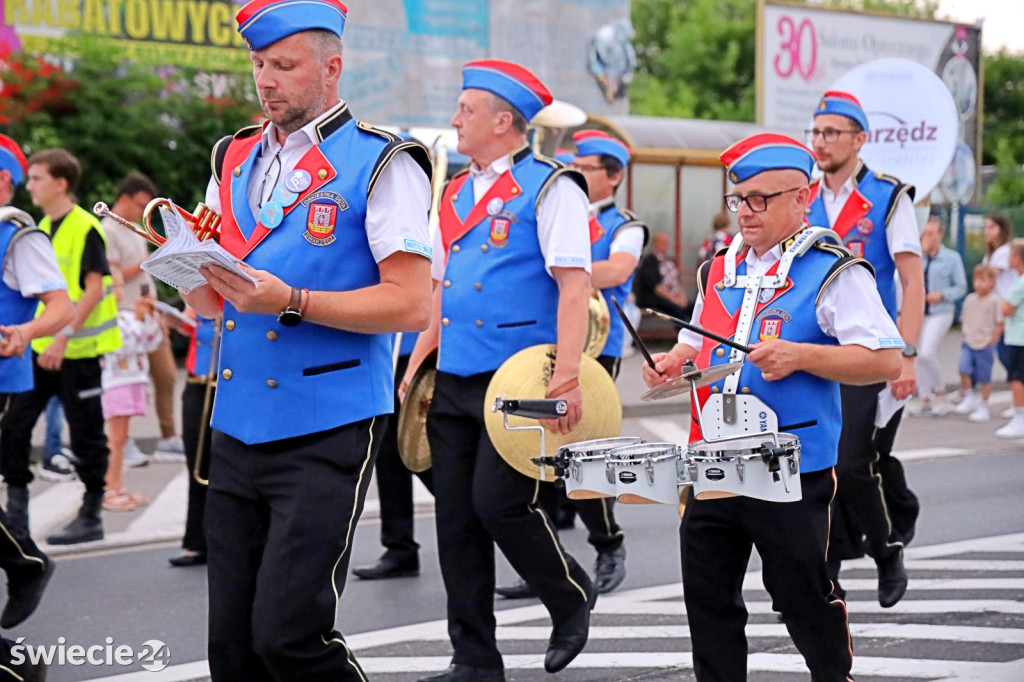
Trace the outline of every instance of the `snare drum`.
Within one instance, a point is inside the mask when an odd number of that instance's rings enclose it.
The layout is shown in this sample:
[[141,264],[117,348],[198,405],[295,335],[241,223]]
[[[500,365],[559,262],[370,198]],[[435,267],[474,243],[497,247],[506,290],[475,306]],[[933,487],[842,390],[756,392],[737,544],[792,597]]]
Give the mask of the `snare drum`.
[[559,454],[566,453],[569,457],[565,478],[566,494],[571,499],[581,500],[616,496],[615,478],[608,475],[607,457],[609,452],[618,448],[643,443],[640,437],[615,437],[583,441],[563,446],[559,450]]
[[629,504],[680,504],[680,478],[686,476],[686,469],[680,446],[669,443],[643,443],[619,448],[608,455],[608,468],[617,489],[617,500]]
[[714,442],[696,441],[687,447],[686,465],[696,499],[701,500],[715,499],[740,495],[775,502],[790,502],[800,500],[802,495],[799,474],[800,446],[799,439],[791,434],[779,433],[777,446],[786,448],[787,454],[778,456],[779,470],[773,473],[762,456],[762,447],[765,442],[775,447],[774,434],[760,434]]

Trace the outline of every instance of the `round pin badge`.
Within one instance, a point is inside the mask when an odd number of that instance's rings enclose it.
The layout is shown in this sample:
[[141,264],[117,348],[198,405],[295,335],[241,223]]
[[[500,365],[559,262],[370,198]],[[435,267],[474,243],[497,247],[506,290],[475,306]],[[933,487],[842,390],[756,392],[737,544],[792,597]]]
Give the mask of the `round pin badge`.
[[501,212],[504,207],[504,202],[500,197],[495,197],[490,200],[487,205],[487,211],[488,215],[492,216],[496,216]]
[[282,205],[275,201],[271,201],[264,205],[260,212],[260,222],[264,227],[272,229],[277,227],[282,223],[284,215],[284,209]]
[[311,185],[312,178],[309,172],[302,169],[294,169],[286,175],[282,183],[284,187],[293,192],[300,193],[306,189]]
[[274,190],[272,196],[272,200],[278,203],[283,207],[287,207],[293,204],[297,200],[298,194],[290,190],[282,185],[278,185]]

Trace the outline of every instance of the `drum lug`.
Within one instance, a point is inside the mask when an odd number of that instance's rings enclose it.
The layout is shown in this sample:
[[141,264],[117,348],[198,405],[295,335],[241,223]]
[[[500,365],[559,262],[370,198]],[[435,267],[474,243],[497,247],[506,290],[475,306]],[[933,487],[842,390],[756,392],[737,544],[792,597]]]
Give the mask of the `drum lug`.
[[646,465],[646,469],[647,477],[649,485],[654,485],[655,475],[655,471],[653,462],[648,458]]
[[745,464],[742,458],[736,457],[736,469],[738,478],[741,483],[744,483]]
[[577,461],[572,461],[570,465],[570,474],[575,481],[579,482],[581,481],[581,464]]
[[615,467],[610,462],[606,464],[606,478],[609,484],[616,485]]

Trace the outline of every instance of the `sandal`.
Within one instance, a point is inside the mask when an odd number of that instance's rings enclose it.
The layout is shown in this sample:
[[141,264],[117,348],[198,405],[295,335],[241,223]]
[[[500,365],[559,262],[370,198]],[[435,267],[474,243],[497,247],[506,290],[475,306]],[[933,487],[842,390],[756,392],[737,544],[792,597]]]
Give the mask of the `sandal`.
[[139,493],[132,491],[121,490],[120,493],[128,496],[137,507],[143,507],[149,504],[149,498]]
[[104,493],[103,509],[108,511],[117,512],[125,512],[135,510],[137,506],[128,493],[122,490],[109,490]]

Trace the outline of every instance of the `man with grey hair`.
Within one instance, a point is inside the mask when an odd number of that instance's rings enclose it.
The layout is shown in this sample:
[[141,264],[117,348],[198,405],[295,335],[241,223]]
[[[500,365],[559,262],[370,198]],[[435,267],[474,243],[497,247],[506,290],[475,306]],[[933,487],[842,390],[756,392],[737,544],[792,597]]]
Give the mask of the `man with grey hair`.
[[201,269],[208,284],[183,296],[202,317],[223,317],[206,518],[209,595],[209,661],[213,681],[298,680],[364,681],[366,677],[334,624],[350,561],[352,535],[363,506],[381,436],[393,407],[392,341],[394,332],[424,329],[430,313],[430,250],[427,226],[430,164],[425,148],[356,121],[338,95],[342,34],[347,10],[338,0],[254,0],[237,12],[238,30],[249,46],[255,84],[267,124],[226,137],[213,148],[213,174],[204,203],[222,213],[220,241],[256,283],[216,267]]

